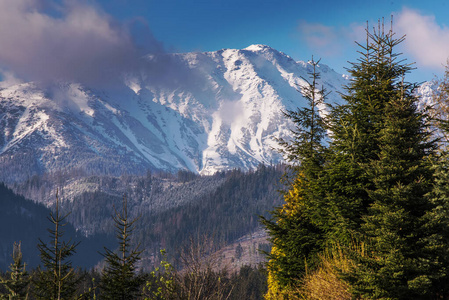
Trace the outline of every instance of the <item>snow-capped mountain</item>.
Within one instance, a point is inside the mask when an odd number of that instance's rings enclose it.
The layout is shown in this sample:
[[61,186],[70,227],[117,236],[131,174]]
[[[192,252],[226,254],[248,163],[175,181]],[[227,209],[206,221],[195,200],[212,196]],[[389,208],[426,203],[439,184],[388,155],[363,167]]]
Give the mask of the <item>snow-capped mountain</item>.
[[[0,166],[3,179],[10,181],[23,179],[35,173],[60,170],[83,169],[88,172],[113,174],[143,172],[148,169],[174,171],[178,169],[187,169],[197,173],[209,174],[222,170],[236,168],[247,169],[256,167],[259,163],[277,163],[282,159],[275,149],[277,145],[274,138],[288,136],[291,125],[282,114],[283,110],[293,109],[306,103],[299,90],[305,85],[312,66],[305,62],[295,61],[285,54],[263,45],[253,45],[242,50],[228,49],[213,52],[157,55],[144,58],[140,72],[126,75],[123,86],[102,90],[90,88],[74,83],[57,83],[43,88],[33,83],[23,83],[0,90]],[[322,63],[319,68],[321,84],[330,92],[328,102],[341,101],[338,92],[348,79]],[[162,66],[160,76],[155,76],[155,66]]]

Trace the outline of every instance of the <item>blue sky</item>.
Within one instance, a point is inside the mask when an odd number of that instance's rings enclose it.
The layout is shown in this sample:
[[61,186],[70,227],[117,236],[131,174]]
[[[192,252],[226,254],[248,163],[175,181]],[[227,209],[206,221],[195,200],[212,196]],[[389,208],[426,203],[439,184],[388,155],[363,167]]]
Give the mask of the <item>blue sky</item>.
[[13,81],[18,78],[29,80],[42,77],[80,80],[84,77],[105,77],[97,71],[102,68],[118,70],[137,62],[133,58],[144,53],[161,52],[215,51],[224,48],[243,48],[253,44],[265,44],[284,52],[297,60],[308,60],[313,55],[339,72],[344,73],[349,61],[355,61],[358,56],[354,40],[363,41],[366,22],[375,27],[379,18],[385,17],[387,23],[394,14],[394,29],[399,35],[406,34],[407,38],[399,50],[409,62],[416,62],[417,69],[407,79],[414,81],[423,81],[432,79],[434,75],[441,76],[449,53],[449,4],[442,0],[438,1],[334,1],[317,0],[313,1],[273,0],[115,0],[1,0],[0,5],[0,68],[4,78]]
[[[183,52],[192,51],[212,51],[224,48],[242,48],[255,43],[265,44],[284,52],[298,60],[308,60],[312,55],[322,58],[322,62],[328,64],[339,72],[345,72],[344,68],[349,66],[347,61],[354,61],[358,56],[354,41],[363,37],[366,21],[372,26],[383,16],[389,24],[391,14],[395,21],[404,21],[406,11],[415,12],[416,16],[408,16],[410,22],[414,22],[413,18],[429,19],[423,24],[429,28],[425,28],[424,33],[434,25],[444,32],[448,31],[449,2],[445,1],[389,1],[383,0],[351,1],[319,0],[315,1],[285,0],[270,1],[266,0],[214,0],[202,1],[172,0],[156,1],[135,0],[131,1],[119,0],[108,0],[97,2],[103,9],[123,21],[140,16],[144,18],[156,39],[162,42],[166,50]],[[411,74],[411,80],[422,81],[430,79],[435,75],[441,76],[446,59],[442,58],[440,63],[424,61],[420,54],[411,50],[419,41],[419,37],[413,37],[413,41],[406,41],[400,49],[409,62],[415,62],[418,69]],[[400,34],[414,34],[398,24],[396,30]],[[449,41],[435,47],[447,47],[446,56],[449,56]],[[434,55],[432,50],[428,55]]]

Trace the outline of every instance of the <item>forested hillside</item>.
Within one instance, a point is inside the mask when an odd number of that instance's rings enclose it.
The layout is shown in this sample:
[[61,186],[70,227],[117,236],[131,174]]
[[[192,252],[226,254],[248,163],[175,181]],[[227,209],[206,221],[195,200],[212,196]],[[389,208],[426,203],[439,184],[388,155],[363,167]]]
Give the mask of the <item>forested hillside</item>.
[[[282,203],[279,191],[282,187],[280,179],[285,170],[284,166],[267,166],[261,165],[258,169],[248,172],[237,170],[217,173],[211,176],[200,176],[187,171],[180,171],[175,175],[168,173],[148,174],[144,176],[123,175],[119,177],[103,176],[86,176],[81,172],[59,173],[36,176],[21,184],[14,185],[15,191],[54,209],[55,194],[58,189],[61,200],[60,208],[62,212],[71,214],[66,218],[79,232],[89,237],[94,237],[100,234],[113,234],[114,224],[111,216],[115,208],[120,207],[123,197],[127,198],[130,216],[139,217],[132,240],[141,244],[145,250],[145,255],[151,262],[161,249],[166,249],[169,257],[175,257],[183,246],[187,245],[191,238],[207,237],[213,240],[217,250],[252,232],[260,231],[259,215],[267,216],[269,211]],[[254,254],[263,257],[257,250],[258,245],[254,245]],[[96,251],[103,249],[99,247]]]
[[279,180],[282,173],[282,168],[261,166],[255,171],[247,173],[236,170],[222,174],[225,180],[215,191],[202,196],[196,200],[158,214],[149,214],[143,215],[141,224],[146,230],[140,230],[140,240],[145,241],[144,244],[154,247],[164,248],[176,250],[185,245],[188,237],[197,237],[203,235],[212,237],[217,246],[228,244],[249,233],[256,231],[260,228],[259,215],[266,215],[275,206],[280,205]]

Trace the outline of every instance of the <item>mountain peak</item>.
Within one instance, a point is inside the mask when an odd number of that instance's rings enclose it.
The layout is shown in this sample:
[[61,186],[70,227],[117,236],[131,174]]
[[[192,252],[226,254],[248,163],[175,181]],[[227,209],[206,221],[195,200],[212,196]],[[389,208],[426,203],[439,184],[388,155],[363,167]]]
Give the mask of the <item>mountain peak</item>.
[[[125,83],[128,88],[99,91],[74,85],[57,84],[49,91],[22,85],[0,91],[0,167],[9,172],[0,173],[0,179],[11,182],[23,180],[39,172],[74,169],[84,169],[93,174],[143,173],[148,169],[174,172],[180,169],[187,169],[195,173],[212,174],[218,171],[239,168],[245,170],[257,167],[260,163],[269,164],[282,161],[282,156],[273,149],[279,148],[274,138],[289,138],[291,125],[283,116],[282,111],[295,109],[306,104],[298,92],[308,74],[308,65],[296,62],[281,52],[266,45],[256,44],[243,49],[225,49],[214,52],[174,54],[175,59],[171,59],[172,54],[155,55],[149,59],[149,66],[165,67],[161,78],[156,78],[150,68],[142,68],[141,74],[129,74]],[[321,83],[330,91],[338,91],[346,82],[339,73],[322,71]],[[339,93],[332,93],[328,100],[332,103],[340,100]]]
[[257,52],[255,51],[272,50],[274,49],[269,46],[261,44],[253,44],[243,49],[244,50],[253,51]]

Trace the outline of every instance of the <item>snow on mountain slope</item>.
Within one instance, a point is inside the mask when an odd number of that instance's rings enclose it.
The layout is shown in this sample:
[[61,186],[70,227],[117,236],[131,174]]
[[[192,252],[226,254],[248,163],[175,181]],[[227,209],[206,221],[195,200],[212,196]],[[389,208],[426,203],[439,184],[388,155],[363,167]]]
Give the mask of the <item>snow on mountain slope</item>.
[[[196,170],[204,174],[209,174],[219,170],[234,168],[248,169],[256,166],[260,163],[278,162],[281,158],[272,148],[278,147],[273,137],[288,136],[290,125],[284,118],[282,110],[293,109],[306,103],[297,89],[306,84],[302,78],[308,78],[308,74],[311,70],[307,63],[293,61],[290,57],[267,46],[254,45],[242,50],[226,49],[215,52],[179,54],[178,59],[185,61],[196,74],[203,86],[177,90],[161,89],[144,80],[134,83],[134,87],[138,86],[142,90],[151,91],[141,98],[145,102],[156,102],[176,110],[183,116],[197,125],[207,138],[199,143],[201,159]],[[324,86],[330,91],[341,90],[341,86],[346,82],[345,78],[324,65],[320,69]],[[333,102],[339,99],[338,93],[332,93],[329,99]]]
[[[140,74],[127,74],[123,86],[108,90],[97,90],[74,83],[55,83],[52,87],[41,88],[30,82],[0,90],[0,164],[3,180],[12,181],[23,179],[35,173],[81,168],[91,173],[114,174],[143,172],[148,169],[174,171],[178,169],[185,169],[204,174],[209,174],[222,170],[236,168],[247,169],[256,167],[260,163],[278,163],[282,158],[273,148],[277,147],[274,137],[288,137],[290,125],[281,112],[304,105],[305,101],[297,89],[306,84],[303,78],[308,78],[311,67],[308,63],[295,61],[288,56],[265,45],[253,45],[243,50],[227,49],[214,52],[158,55],[145,57]],[[320,65],[321,82],[328,91],[332,92],[329,96],[329,102],[341,101],[336,91],[341,91],[347,79],[326,66]],[[160,78],[154,78],[152,67],[169,64],[171,68],[161,69]]]

